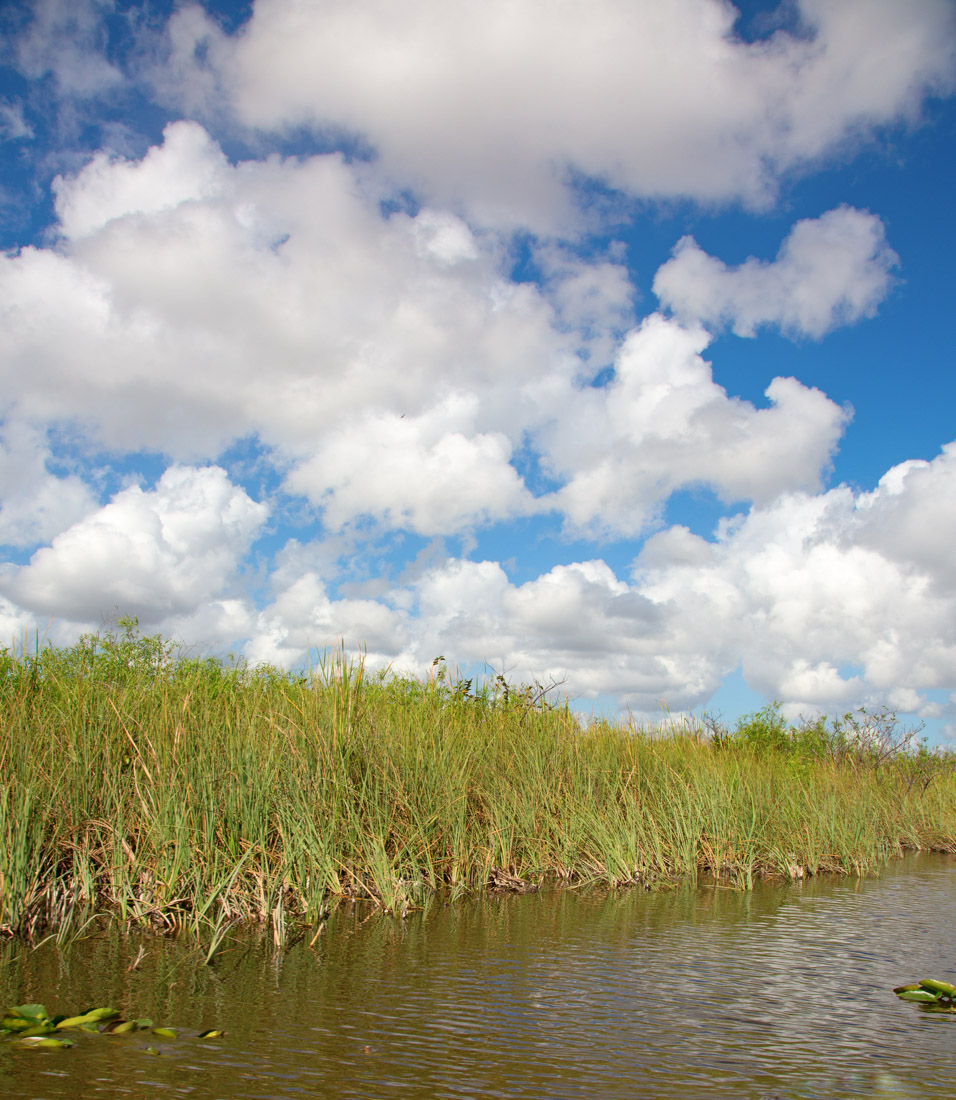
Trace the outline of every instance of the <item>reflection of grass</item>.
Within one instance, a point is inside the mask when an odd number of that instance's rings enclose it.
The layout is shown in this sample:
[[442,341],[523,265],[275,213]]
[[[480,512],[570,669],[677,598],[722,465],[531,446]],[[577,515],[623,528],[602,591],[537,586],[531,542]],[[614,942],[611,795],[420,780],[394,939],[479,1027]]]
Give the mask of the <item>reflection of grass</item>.
[[706,869],[742,887],[764,872],[794,877],[826,871],[862,872],[903,847],[956,848],[956,782],[949,757],[900,748],[887,715],[876,729],[854,720],[792,729],[771,707],[734,730],[673,728],[654,735],[603,721],[582,729],[564,705],[549,706],[535,689],[515,690],[497,679],[482,689],[448,678],[441,663],[426,682],[366,676],[362,664],[335,654],[313,675],[231,666],[212,660],[170,659],[170,647],[123,622],[124,634],[87,639],[72,649],[42,648],[32,655],[0,655],[0,926],[21,935],[87,918],[92,905],[134,923],[210,937],[210,959],[232,920],[266,921],[279,944],[296,924],[318,924],[335,898],[366,898],[385,910],[403,912],[437,889],[461,893],[492,883],[516,886],[551,876],[616,884],[653,883]]

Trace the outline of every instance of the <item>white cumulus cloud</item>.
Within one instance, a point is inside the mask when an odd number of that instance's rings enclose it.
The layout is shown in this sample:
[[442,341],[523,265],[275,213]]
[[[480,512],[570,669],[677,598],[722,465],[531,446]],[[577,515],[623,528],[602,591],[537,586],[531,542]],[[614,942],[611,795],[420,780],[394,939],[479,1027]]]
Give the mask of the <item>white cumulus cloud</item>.
[[568,480],[554,498],[573,528],[601,533],[636,535],[654,522],[661,503],[682,486],[706,485],[727,501],[744,500],[767,501],[785,490],[817,487],[842,432],[848,414],[822,393],[791,378],[775,378],[765,391],[772,405],[763,409],[729,395],[713,379],[711,366],[700,356],[708,341],[706,334],[653,313],[626,339],[617,359],[615,379],[604,389],[582,391],[572,415],[542,431],[541,444],[554,472]]
[[[878,215],[844,205],[795,224],[775,257],[729,266],[685,236],[653,280],[662,308],[638,324],[628,250],[608,237],[643,239],[614,223],[657,199],[700,213],[730,202],[766,209],[781,180],[917,115],[926,96],[953,88],[956,10],[950,0],[794,0],[777,12],[789,28],[750,43],[736,33],[737,8],[725,0],[337,0],[255,0],[250,21],[231,36],[196,4],[177,4],[165,27],[165,55],[151,55],[144,9],[129,12],[130,37],[108,60],[107,0],[37,0],[4,55],[39,87],[22,104],[0,103],[0,127],[54,172],[55,223],[0,258],[0,538],[30,557],[0,564],[0,630],[15,633],[53,616],[51,637],[65,639],[119,611],[187,641],[243,645],[249,658],[289,665],[341,639],[377,664],[425,671],[437,655],[530,678],[563,680],[575,695],[618,699],[640,713],[701,707],[738,664],[751,687],[792,707],[841,708],[872,699],[940,715],[956,680],[956,449],[893,467],[870,493],[824,486],[850,410],[767,364],[765,402],[743,400],[716,383],[705,349],[719,329],[750,337],[767,326],[812,339],[873,314],[892,288],[896,259]],[[670,496],[700,486],[742,510],[708,538],[662,523]],[[121,97],[144,92],[146,78],[185,114],[142,156]],[[154,452],[168,467],[153,489],[125,488],[101,505],[91,464],[141,456]],[[554,551],[560,523],[565,537],[648,538],[630,571],[612,569],[596,550]],[[104,95],[114,94],[113,114],[96,118],[103,147],[79,167],[75,147]],[[522,582],[489,546],[526,536],[543,544],[520,546]],[[251,560],[269,514],[278,515],[275,559]],[[255,502],[235,470],[254,468],[276,500]],[[313,146],[348,152],[283,157],[271,150]],[[214,134],[224,135],[250,159],[230,161]],[[460,536],[459,557],[448,557],[441,537]],[[245,591],[252,569],[265,603]],[[487,560],[468,560],[484,533]],[[62,148],[36,151],[54,130]]]
[[[920,707],[932,708],[924,692],[948,686],[956,672],[956,586],[950,562],[940,555],[935,530],[950,530],[956,516],[956,495],[946,493],[953,463],[951,447],[918,471],[923,476],[909,483],[909,470],[891,472],[874,493],[855,494],[843,486],[818,495],[789,494],[722,527],[716,545],[685,532],[679,539],[691,552],[686,566],[671,553],[672,530],[651,537],[637,560],[633,581],[649,598],[666,605],[670,629],[731,661],[738,655],[747,683],[762,694],[788,703],[792,713],[811,709],[836,710],[867,702],[920,701]],[[886,521],[898,517],[905,522],[899,536]]]
[[[607,355],[609,326],[620,324],[620,309],[584,310],[581,288],[554,299],[535,287],[508,279],[504,245],[495,235],[480,235],[448,211],[382,214],[375,181],[336,155],[229,165],[201,127],[184,121],[167,126],[164,142],[137,162],[103,154],[56,186],[63,235],[56,249],[31,247],[0,257],[0,409],[30,423],[67,422],[92,444],[123,450],[157,449],[180,461],[215,460],[230,442],[255,434],[290,475],[288,484],[322,504],[335,524],[361,514],[389,517],[423,531],[445,530],[528,509],[527,498],[509,459],[537,414],[538,390],[556,385],[568,394],[582,366],[578,353],[592,344]],[[608,286],[622,279],[601,260],[593,277]],[[586,288],[588,266],[579,260],[572,277]]]
[[76,178],[57,177],[52,184],[61,233],[73,239],[89,236],[114,219],[132,215],[154,215],[173,209],[182,203],[215,198],[225,185],[228,165],[220,149],[200,125],[190,122],[180,122],[166,127],[163,146],[152,147],[141,161],[132,161],[100,151],[92,158]]
[[204,601],[220,596],[234,578],[252,540],[266,518],[267,509],[230,483],[222,468],[174,466],[166,470],[153,490],[143,490],[136,486],[118,492],[109,503],[54,537],[50,545],[36,550],[27,566],[7,569],[2,581],[5,595],[29,611],[95,624],[117,613],[140,616],[145,625],[156,624],[174,615],[194,612]]
[[956,493],[950,492],[956,443],[931,462],[894,467],[872,493],[856,493],[843,486],[820,493],[790,492],[721,525],[712,541],[676,525],[649,537],[626,578],[618,575],[600,558],[559,565],[524,583],[512,583],[499,562],[447,558],[428,566],[417,577],[370,600],[333,599],[314,571],[289,569],[281,577],[275,601],[261,614],[248,653],[288,665],[302,659],[307,645],[335,644],[342,637],[353,651],[366,641],[377,662],[423,673],[439,653],[462,666],[506,670],[514,680],[564,680],[564,689],[581,698],[610,697],[653,719],[663,702],[673,711],[704,708],[724,677],[740,665],[748,686],[768,698],[782,700],[791,715],[846,711],[863,704],[888,706],[937,717],[944,709],[932,693],[947,689],[956,676],[956,576],[946,553],[956,515]]
[[0,433],[0,544],[17,547],[30,547],[49,539],[95,509],[97,503],[90,490],[76,474],[57,475],[50,472],[51,451],[41,432],[21,422],[4,424]]
[[286,486],[322,506],[325,526],[333,531],[359,515],[373,516],[389,527],[406,528],[428,535],[460,530],[476,524],[534,511],[537,505],[510,462],[512,446],[504,433],[475,431],[478,400],[472,395],[453,395],[423,415],[367,414],[328,432],[306,461],[296,466],[287,478]]
[[391,663],[407,636],[410,625],[405,615],[381,601],[369,599],[331,598],[324,582],[316,572],[309,570],[287,581],[276,594],[275,600],[258,614],[252,637],[246,647],[246,655],[252,662],[273,664],[282,667],[305,663],[312,651],[325,652],[344,646],[347,655],[356,657],[361,654],[371,667],[382,667]]
[[885,124],[914,116],[924,95],[953,85],[955,12],[948,0],[840,0],[800,0],[794,6],[800,33],[781,30],[765,41],[746,42],[735,34],[736,8],[721,0],[574,0],[557,6],[547,0],[409,0],[398,8],[387,0],[303,4],[295,0],[258,0],[243,32],[230,38],[190,4],[176,11],[168,26],[165,91],[195,109],[221,110],[229,104],[241,122],[267,132],[303,127],[350,132],[370,143],[393,178],[414,186],[439,205],[463,203],[483,221],[542,229],[575,221],[566,181],[572,169],[635,195],[658,197],[681,195],[704,201],[767,202],[781,173],[811,162]]
[[946,595],[956,591],[956,557],[953,552],[956,540],[956,442],[944,445],[940,455],[931,461],[910,460],[889,469],[873,492],[862,494],[856,508],[857,525],[855,537],[892,560],[919,570],[932,579],[934,587]]
[[819,338],[836,327],[873,316],[892,285],[892,271],[899,259],[887,243],[882,220],[870,213],[842,205],[816,219],[797,221],[773,262],[763,262],[752,258],[733,268],[703,251],[692,237],[683,237],[675,248],[673,257],[658,269],[653,287],[662,304],[686,322],[717,328],[728,326],[738,335],[752,338],[760,326],[776,326],[789,336]]

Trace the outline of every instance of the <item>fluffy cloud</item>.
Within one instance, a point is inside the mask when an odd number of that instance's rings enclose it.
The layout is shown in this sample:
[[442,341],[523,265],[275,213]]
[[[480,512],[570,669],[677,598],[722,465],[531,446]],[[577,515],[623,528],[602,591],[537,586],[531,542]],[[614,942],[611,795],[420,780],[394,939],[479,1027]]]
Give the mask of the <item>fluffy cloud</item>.
[[583,372],[592,376],[611,363],[617,351],[620,339],[633,325],[635,291],[625,266],[613,258],[618,251],[623,251],[618,244],[612,244],[609,258],[591,257],[586,261],[553,240],[538,242],[532,254],[539,272],[543,293],[554,306],[560,325],[585,337],[577,351],[586,367]]
[[18,651],[22,645],[25,649],[35,637],[36,623],[32,615],[28,612],[18,607],[7,599],[0,597],[0,651],[7,649],[11,651]]
[[722,499],[765,501],[791,489],[816,487],[842,432],[847,414],[819,391],[790,378],[775,378],[765,391],[772,405],[765,410],[731,397],[713,381],[711,367],[700,355],[709,338],[700,330],[685,328],[654,313],[626,339],[617,361],[615,379],[603,390],[583,393],[575,409],[575,424],[564,423],[542,434],[542,445],[555,473],[568,480],[554,498],[575,529],[627,535],[637,534],[654,522],[659,505],[678,488],[697,484],[710,486]]
[[371,663],[423,674],[437,655],[447,654],[449,661],[489,666],[517,680],[566,681],[567,689],[590,697],[607,690],[653,707],[663,687],[674,690],[674,699],[688,705],[717,688],[713,676],[690,690],[670,657],[657,654],[662,624],[660,608],[618,579],[602,560],[559,566],[523,585],[512,585],[498,562],[448,559],[425,570],[413,584],[386,593],[383,599],[332,599],[316,573],[284,574],[275,599],[259,616],[257,631],[245,650],[250,658],[289,665],[303,660],[309,648],[336,646],[343,640],[347,650],[367,649]]
[[0,438],[0,544],[15,547],[30,547],[48,540],[95,508],[95,500],[88,488],[76,474],[58,476],[50,472],[51,451],[41,433],[24,424],[15,422],[4,426]]
[[193,123],[181,123],[167,127],[163,145],[151,148],[141,161],[129,161],[102,151],[96,154],[75,178],[56,177],[53,187],[60,231],[65,237],[76,240],[91,236],[114,219],[163,214],[184,203],[212,200],[220,196],[226,183],[228,164],[220,149],[201,126]]
[[[0,369],[8,418],[29,423],[68,422],[96,444],[126,450],[152,447],[182,461],[215,460],[231,441],[254,434],[271,452],[288,488],[321,509],[330,530],[366,517],[428,535],[464,531],[478,524],[557,507],[577,529],[627,535],[645,530],[668,495],[682,486],[706,482],[725,500],[766,500],[776,492],[816,486],[842,430],[846,415],[818,392],[787,378],[770,382],[768,410],[733,399],[712,381],[703,332],[653,315],[620,344],[632,317],[632,288],[621,265],[608,256],[586,261],[553,243],[536,248],[542,286],[508,280],[502,241],[441,210],[381,215],[375,179],[334,156],[230,165],[200,125],[184,122],[167,126],[164,143],[137,162],[99,154],[79,174],[55,184],[62,237],[57,250],[30,248],[0,258]],[[530,445],[562,489],[536,502],[513,465],[515,453]],[[617,371],[611,385],[593,389],[586,382],[610,360]]]
[[381,667],[391,663],[408,634],[410,625],[404,614],[380,601],[368,599],[331,599],[323,580],[313,571],[308,571],[288,581],[271,604],[258,616],[253,635],[246,648],[246,656],[255,663],[267,663],[285,667],[305,661],[314,650],[322,652],[344,645],[347,653],[362,653],[371,665]]
[[656,715],[662,700],[674,711],[704,707],[724,676],[739,665],[751,688],[787,704],[788,712],[841,711],[863,703],[881,703],[930,715],[941,710],[931,694],[956,680],[956,576],[947,550],[956,531],[956,443],[931,462],[907,462],[889,471],[873,492],[855,494],[848,488],[786,494],[720,525],[713,542],[674,526],[649,537],[627,577],[620,577],[600,558],[559,565],[524,583],[513,583],[498,562],[440,559],[376,596],[333,595],[331,569],[311,567],[306,549],[286,553],[272,578],[274,597],[261,611],[225,590],[265,514],[219,470],[173,467],[153,490],[125,489],[110,504],[61,533],[25,567],[4,572],[0,623],[21,634],[34,612],[59,614],[93,625],[116,607],[183,639],[229,642],[245,636],[248,658],[287,666],[304,660],[309,651],[344,643],[349,651],[366,649],[372,664],[424,672],[438,653],[466,668],[487,664],[517,680],[560,680],[576,698],[614,697],[637,714]]
[[391,527],[406,528],[428,535],[460,530],[491,519],[502,519],[536,510],[536,503],[509,462],[512,448],[508,437],[500,432],[479,432],[474,429],[479,409],[475,395],[453,395],[420,416],[369,413],[330,431],[317,446],[312,457],[297,466],[286,480],[287,487],[322,506],[326,528],[338,529],[359,514],[372,516]]
[[101,46],[106,33],[101,21],[107,4],[103,0],[36,0],[30,6],[30,19],[26,31],[14,40],[14,51],[17,67],[30,80],[39,80],[52,73],[62,94],[83,98],[102,94],[123,83],[123,74],[103,56]]
[[699,322],[714,329],[729,325],[738,336],[753,337],[760,326],[777,325],[788,335],[819,337],[837,327],[874,315],[892,284],[891,272],[899,260],[887,243],[882,222],[872,214],[842,205],[816,219],[799,220],[784,242],[775,261],[767,263],[751,258],[733,269],[703,251],[691,236],[679,240],[672,258],[658,270],[652,287],[662,303],[687,323]]
[[736,9],[721,0],[671,0],[666,4],[625,0],[577,0],[557,6],[543,0],[436,3],[432,0],[410,0],[398,10],[386,0],[303,5],[295,0],[257,0],[251,21],[237,37],[228,37],[194,7],[182,7],[169,21],[166,72],[176,72],[175,88],[191,108],[231,106],[243,123],[266,131],[306,127],[354,133],[374,147],[390,174],[441,204],[465,202],[472,214],[490,223],[553,229],[574,219],[565,183],[570,169],[642,197],[682,195],[705,201],[767,202],[780,175],[888,122],[914,115],[924,92],[951,86],[954,74],[954,11],[948,0],[924,0],[903,6],[895,0],[802,0],[794,6],[798,27],[750,44],[735,35]]
[[[497,562],[451,561],[429,572],[416,588],[420,621],[413,646],[398,657],[398,663],[424,664],[429,654],[444,653],[506,671],[517,680],[562,681],[568,691],[592,697],[607,690],[626,701],[645,700],[641,692],[655,695],[649,701],[652,708],[662,687],[677,687],[657,649],[663,626],[659,607],[617,577],[602,560],[592,560],[557,567],[523,585],[512,585]],[[684,683],[680,702],[689,702]]]
[[[718,387],[704,355],[711,330],[727,326],[746,336],[767,325],[812,338],[872,313],[887,294],[895,261],[877,216],[845,206],[796,225],[774,261],[728,267],[685,238],[654,280],[664,309],[635,327],[633,290],[620,245],[590,256],[577,233],[609,228],[580,177],[602,182],[601,194],[767,204],[780,177],[917,110],[926,93],[952,85],[956,14],[949,0],[802,0],[785,8],[798,25],[751,44],[734,34],[735,8],[721,0],[487,0],[409,0],[398,9],[386,0],[256,0],[250,24],[230,37],[195,5],[179,5],[167,24],[165,71],[151,77],[211,124],[229,119],[266,148],[303,125],[359,153],[232,161],[198,121],[171,122],[161,143],[139,158],[104,149],[54,183],[56,222],[38,244],[0,255],[0,539],[33,553],[29,564],[0,566],[0,628],[11,634],[50,614],[60,638],[118,611],[188,641],[243,642],[249,658],[291,665],[313,647],[366,645],[373,662],[424,671],[439,652],[462,664],[489,661],[518,678],[563,679],[578,696],[615,696],[639,712],[700,707],[739,663],[751,686],[796,708],[881,700],[929,712],[929,693],[956,684],[953,541],[956,531],[956,444],[932,462],[902,463],[869,494],[820,487],[849,414],[794,378],[772,378],[760,407]],[[698,485],[751,508],[708,540],[679,527],[657,531],[625,577],[591,552],[515,584],[499,562],[445,558],[439,537],[553,509],[569,534],[628,539],[655,529],[673,492]],[[100,16],[110,5],[43,0],[8,55],[82,116],[87,104],[126,80],[103,55]],[[268,513],[216,465],[236,440],[247,440],[267,482],[299,497],[280,503],[322,547],[285,546],[272,570],[265,608],[243,594],[243,570]],[[159,452],[172,464],[153,489],[126,488],[101,507],[78,476],[57,465],[50,441],[65,431],[74,451]],[[434,537],[432,546],[396,581],[388,554],[357,580],[381,531]],[[23,137],[39,117],[32,104],[0,110],[8,135]],[[517,245],[535,282],[511,278]],[[360,563],[345,582],[351,547]]]
[[117,493],[111,502],[54,537],[50,546],[36,550],[28,565],[18,569],[8,568],[2,579],[4,594],[30,612],[54,615],[79,622],[98,623],[116,612],[138,616],[150,627],[176,614],[194,613],[204,601],[219,597],[236,576],[239,565],[268,511],[230,483],[223,469],[176,466],[167,469],[154,490],[146,491],[134,486]]
[[314,573],[286,575],[275,602],[262,614],[249,654],[289,663],[302,658],[306,645],[334,644],[342,637],[352,649],[366,639],[378,662],[423,672],[438,653],[465,666],[486,663],[519,679],[559,679],[577,697],[613,696],[636,712],[654,717],[662,699],[673,711],[704,707],[723,677],[740,665],[750,687],[784,702],[791,714],[846,710],[866,702],[935,715],[940,708],[927,693],[951,685],[956,677],[956,579],[949,554],[956,518],[956,445],[952,444],[932,463],[906,463],[888,472],[874,492],[857,494],[843,486],[820,494],[790,493],[722,525],[712,542],[677,525],[648,538],[627,579],[621,579],[600,559],[559,566],[524,584],[513,584],[498,562],[449,559],[430,566],[418,579],[375,600],[332,600]]
[[856,495],[846,488],[785,496],[723,527],[713,543],[676,526],[649,538],[626,584],[601,561],[556,568],[534,581],[512,587],[499,568],[488,563],[451,563],[423,582],[419,594],[425,648],[445,653],[453,643],[473,660],[496,659],[531,675],[566,675],[569,690],[586,695],[613,693],[636,710],[653,714],[661,697],[674,709],[702,707],[724,676],[740,663],[749,686],[768,697],[783,700],[792,714],[849,709],[866,701],[934,714],[927,692],[952,684],[956,675],[956,575],[941,546],[950,542],[956,517],[952,487],[956,445],[950,445],[936,461],[892,470],[874,493]]
[[[634,582],[650,599],[668,604],[668,621],[678,635],[695,636],[726,660],[739,653],[747,682],[756,690],[789,703],[791,710],[836,709],[875,700],[913,709],[930,706],[923,692],[951,684],[956,670],[956,584],[950,563],[940,553],[936,530],[951,531],[956,518],[952,491],[953,447],[931,463],[892,469],[873,493],[856,495],[844,486],[816,496],[801,494],[786,496],[732,523],[724,523],[715,546],[687,533],[665,532],[651,538],[636,563]],[[674,539],[686,545],[691,561],[683,567],[672,552]],[[903,531],[893,531],[892,518],[902,521]],[[732,611],[732,618],[718,614],[721,606]]]
[[[603,256],[589,263],[552,243],[537,248],[543,286],[512,282],[502,274],[503,246],[495,235],[477,233],[458,217],[432,209],[382,216],[374,181],[336,156],[230,165],[201,126],[185,122],[168,126],[164,143],[137,162],[99,154],[77,176],[56,181],[62,245],[0,257],[0,357],[8,416],[29,422],[70,421],[97,443],[128,450],[149,446],[186,461],[215,459],[229,442],[254,432],[286,473],[285,486],[320,507],[330,530],[365,516],[431,536],[550,507],[565,511],[571,526],[624,535],[644,531],[669,493],[687,484],[708,483],[723,499],[763,501],[779,491],[816,486],[842,430],[845,414],[818,392],[784,378],[770,383],[767,410],[727,397],[700,356],[705,334],[653,315],[617,351],[615,380],[603,389],[584,384],[616,351],[622,331],[632,322],[632,288],[621,265]],[[536,503],[514,467],[513,455],[530,442],[563,489]]]
[[884,475],[875,491],[861,495],[857,502],[854,538],[902,566],[908,565],[932,580],[934,590],[947,596],[956,591],[956,559],[953,554],[956,538],[956,443],[948,443],[934,461],[909,460],[894,467]]
[[[289,483],[327,506],[334,523],[359,513],[403,517],[420,530],[471,523],[478,516],[508,515],[527,506],[509,458],[535,415],[538,388],[557,384],[570,393],[583,347],[609,344],[602,316],[619,323],[621,311],[582,312],[582,289],[553,301],[535,287],[506,279],[501,241],[476,234],[458,217],[430,209],[382,216],[375,182],[336,156],[230,165],[200,126],[184,122],[168,126],[164,143],[138,162],[98,155],[77,176],[56,181],[61,237],[58,249],[27,248],[0,258],[0,359],[6,416],[33,423],[68,421],[98,444],[125,450],[155,448],[184,461],[215,459],[229,442],[255,433],[291,474]],[[339,441],[353,447],[358,471],[328,457]],[[605,283],[615,278],[602,260],[594,276]],[[573,277],[584,288],[588,267],[578,262]],[[376,477],[390,489],[388,502],[376,486]]]

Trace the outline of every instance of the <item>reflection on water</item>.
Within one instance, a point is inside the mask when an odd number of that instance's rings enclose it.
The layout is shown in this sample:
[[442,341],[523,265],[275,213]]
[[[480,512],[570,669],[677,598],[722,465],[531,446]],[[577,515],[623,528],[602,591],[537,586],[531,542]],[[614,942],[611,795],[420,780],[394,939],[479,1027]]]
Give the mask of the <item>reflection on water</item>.
[[[956,859],[921,854],[891,865],[880,879],[813,881],[793,888],[761,883],[750,894],[716,887],[680,888],[661,894],[559,892],[486,898],[433,908],[403,922],[357,910],[338,914],[311,948],[305,940],[280,954],[261,941],[236,944],[211,968],[187,945],[108,933],[66,948],[5,946],[0,977],[3,1004],[41,1000],[54,1013],[106,1003],[184,1029],[176,1041],[80,1035],[73,1050],[52,1053],[0,1046],[0,1094],[46,1100],[82,1096],[223,1098],[404,1097],[654,1098],[659,1097],[914,1097],[956,1090],[956,1016],[930,1016],[892,996],[891,987],[916,978],[956,976],[950,941],[956,922]],[[195,1032],[207,1027],[225,1028],[225,1038],[202,1043]],[[142,943],[146,953],[138,969],[129,970]],[[161,1050],[159,1058],[144,1053],[150,1042]]]

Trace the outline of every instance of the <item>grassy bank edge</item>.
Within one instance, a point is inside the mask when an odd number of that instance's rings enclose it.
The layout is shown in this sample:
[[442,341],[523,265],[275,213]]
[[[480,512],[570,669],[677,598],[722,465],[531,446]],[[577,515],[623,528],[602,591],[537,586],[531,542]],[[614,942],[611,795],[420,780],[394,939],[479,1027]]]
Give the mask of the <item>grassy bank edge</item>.
[[264,923],[280,945],[295,928],[318,928],[338,900],[363,899],[385,912],[405,913],[437,893],[451,898],[489,887],[523,890],[548,881],[651,887],[703,871],[745,889],[761,874],[793,879],[825,872],[864,874],[906,849],[956,850],[956,773],[953,753],[931,752],[885,712],[791,725],[772,706],[728,729],[715,722],[672,722],[648,730],[627,722],[595,721],[583,727],[564,702],[553,703],[535,686],[514,688],[498,676],[482,686],[450,676],[442,661],[425,680],[368,675],[361,660],[330,653],[313,671],[293,672],[176,655],[170,642],[137,634],[134,621],[124,620],[121,632],[87,637],[74,647],[0,653],[0,932],[33,938],[52,927],[69,936],[97,913],[162,932],[190,931],[214,947],[234,922]]

